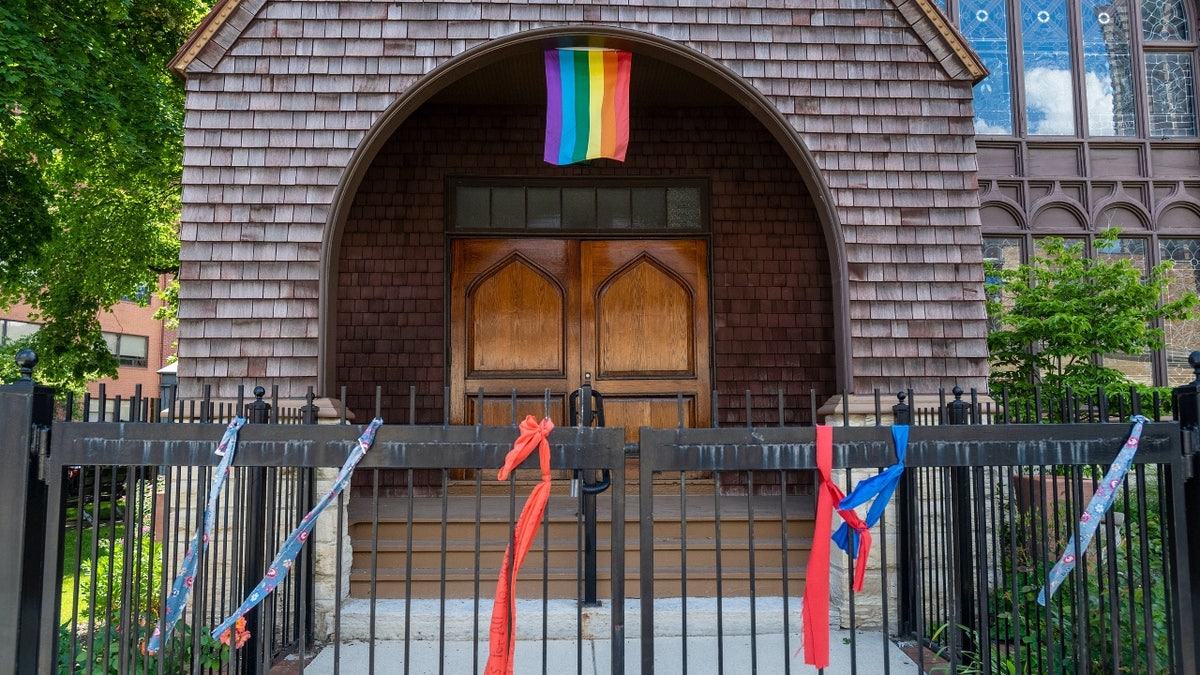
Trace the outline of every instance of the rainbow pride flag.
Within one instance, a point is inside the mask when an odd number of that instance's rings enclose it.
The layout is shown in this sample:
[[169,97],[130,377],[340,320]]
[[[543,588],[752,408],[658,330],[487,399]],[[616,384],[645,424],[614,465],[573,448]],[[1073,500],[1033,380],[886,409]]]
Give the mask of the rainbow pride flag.
[[557,165],[564,165],[597,158],[611,158],[624,162],[629,138],[629,88],[631,65],[631,53],[619,50],[581,48],[546,50],[545,65],[547,89],[547,119],[544,156],[546,162]]

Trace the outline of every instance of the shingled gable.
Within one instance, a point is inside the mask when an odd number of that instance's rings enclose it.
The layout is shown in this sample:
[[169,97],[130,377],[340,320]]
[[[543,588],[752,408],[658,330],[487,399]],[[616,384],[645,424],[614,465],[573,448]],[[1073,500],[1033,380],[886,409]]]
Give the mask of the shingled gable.
[[[374,386],[369,377],[416,384],[430,393],[422,418],[439,419],[447,359],[445,176],[521,175],[544,179],[574,174],[542,166],[540,108],[529,86],[507,97],[499,118],[470,106],[472,77],[488,68],[522,66],[507,82],[529,85],[527,61],[549,40],[574,39],[583,25],[642,54],[647,74],[701,88],[707,104],[690,106],[686,118],[659,104],[641,106],[640,122],[649,134],[627,164],[587,172],[596,176],[709,176],[721,201],[713,225],[717,326],[721,389],[782,378],[800,389],[869,391],[982,385],[987,369],[981,238],[971,83],[985,72],[931,0],[810,0],[807,7],[773,0],[764,8],[685,8],[670,0],[650,0],[635,8],[616,2],[393,2],[222,0],[170,66],[189,80],[181,224],[180,381],[184,397],[211,383],[230,397],[240,377],[271,377],[285,397],[345,384],[352,399]],[[762,353],[778,316],[786,354]],[[479,142],[500,133],[505,144]]]
[[[267,0],[220,0],[198,26],[168,65],[171,70],[185,78],[190,70],[212,70],[245,29]],[[929,0],[891,0],[904,18],[950,76],[955,79],[968,78],[976,84],[989,74],[982,62],[956,28],[948,20],[937,5]]]

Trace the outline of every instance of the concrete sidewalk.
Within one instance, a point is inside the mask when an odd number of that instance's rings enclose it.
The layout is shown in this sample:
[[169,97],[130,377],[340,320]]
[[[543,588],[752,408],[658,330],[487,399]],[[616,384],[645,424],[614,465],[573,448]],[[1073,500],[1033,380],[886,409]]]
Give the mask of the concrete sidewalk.
[[[687,672],[701,674],[722,672],[737,675],[750,672],[755,664],[759,674],[785,673],[785,661],[790,663],[791,673],[818,673],[816,669],[803,663],[803,655],[794,655],[800,639],[798,635],[788,636],[767,633],[757,638],[757,664],[752,663],[750,636],[728,636],[723,642],[723,656],[718,660],[717,640],[710,636],[689,637],[687,641]],[[533,673],[607,675],[612,672],[611,642],[607,640],[585,640],[580,650],[574,640],[549,640],[542,642],[524,640],[517,643],[515,673]],[[919,674],[919,669],[903,652],[879,633],[858,631],[854,636],[857,649],[852,651],[850,631],[833,631],[831,635],[830,666],[823,671],[829,675]],[[334,647],[327,646],[303,671],[313,675],[332,675],[336,661],[342,674],[404,673],[405,654],[403,642],[382,641],[375,644],[373,670],[369,645],[361,642],[342,644],[335,660]],[[487,644],[457,641],[444,643],[439,654],[439,643],[432,641],[414,641],[410,643],[408,672],[414,675],[482,673],[487,659]],[[683,673],[683,642],[677,638],[655,638],[654,674]],[[642,673],[639,639],[626,639],[625,674]],[[852,665],[852,656],[855,652],[857,661],[855,670]],[[883,659],[886,650],[888,663]]]
[[[445,611],[437,600],[378,601],[375,608],[374,650],[370,649],[370,604],[364,600],[348,600],[342,607],[340,646],[326,645],[303,671],[317,675],[339,673],[404,673],[406,660],[404,639],[407,621],[409,674],[446,673],[453,675],[481,672],[486,662],[491,600],[481,600],[477,619],[473,600],[446,600]],[[784,624],[783,598],[756,598],[752,614],[749,598],[724,599],[719,610],[714,598],[689,598],[686,604],[687,629],[686,656],[688,673],[749,673],[755,666],[760,673],[783,673],[788,662],[793,673],[817,673],[796,652],[800,645],[800,601],[792,598],[787,604],[788,624]],[[611,605],[583,609],[581,617],[574,600],[518,600],[516,673],[612,673]],[[891,673],[916,675],[920,669],[881,632],[832,631],[830,639],[830,675]],[[683,635],[684,604],[679,598],[655,599],[654,673],[682,673],[686,647]],[[641,673],[640,605],[637,600],[625,602],[625,673]],[[718,650],[718,616],[723,639]],[[751,632],[757,635],[752,653]]]

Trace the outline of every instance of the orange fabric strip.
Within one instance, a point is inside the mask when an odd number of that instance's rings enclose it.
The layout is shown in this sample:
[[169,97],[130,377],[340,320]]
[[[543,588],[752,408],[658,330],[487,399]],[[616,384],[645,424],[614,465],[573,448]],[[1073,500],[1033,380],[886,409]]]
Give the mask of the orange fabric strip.
[[[498,474],[498,480],[506,480],[512,471],[536,449],[539,451],[541,482],[531,491],[516,524],[512,543],[506,549],[496,588],[490,632],[489,654],[485,675],[512,675],[514,669],[517,574],[536,536],[549,498],[551,481],[548,436],[555,426],[548,417],[540,423],[532,416],[527,416],[520,426],[520,433]],[[510,557],[513,566],[509,569]]]

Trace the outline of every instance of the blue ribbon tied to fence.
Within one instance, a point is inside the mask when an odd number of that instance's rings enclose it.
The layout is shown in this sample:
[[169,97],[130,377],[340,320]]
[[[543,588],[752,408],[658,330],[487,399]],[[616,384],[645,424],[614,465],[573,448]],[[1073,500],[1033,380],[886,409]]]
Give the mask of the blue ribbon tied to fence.
[[231,469],[231,465],[236,452],[238,432],[246,423],[246,418],[236,417],[229,423],[214,453],[221,458],[214,472],[210,486],[202,521],[190,541],[179,573],[173,583],[171,592],[166,601],[166,613],[161,623],[155,627],[146,648],[148,654],[157,654],[164,641],[168,640],[185,607],[195,578],[199,557],[210,541],[215,517],[215,507]]
[[267,570],[265,575],[239,607],[212,632],[212,637],[216,639],[234,626],[236,622],[269,595],[285,578],[288,572],[293,566],[301,548],[308,539],[318,517],[348,485],[354,469],[373,444],[377,431],[383,423],[380,418],[375,418],[357,440],[356,446],[347,458],[328,491],[303,518],[300,523],[287,538]]
[[1040,605],[1045,606],[1055,593],[1075,566],[1079,555],[1086,550],[1097,529],[1114,502],[1118,490],[1132,465],[1147,418],[1139,414],[1130,418],[1133,426],[1129,436],[1106,473],[1101,484],[1096,490],[1079,520],[1078,536],[1080,544],[1076,545],[1076,535],[1072,534],[1061,557],[1051,570],[1046,584],[1041,588],[1037,600]]
[[[838,510],[853,509],[873,499],[864,521],[868,528],[877,524],[897,487],[904,470],[909,431],[909,425],[895,425],[891,428],[897,459],[896,463],[886,468],[878,474],[859,482],[849,494],[845,496],[837,506]],[[859,549],[858,533],[844,522],[832,536],[833,542],[853,557]]]

